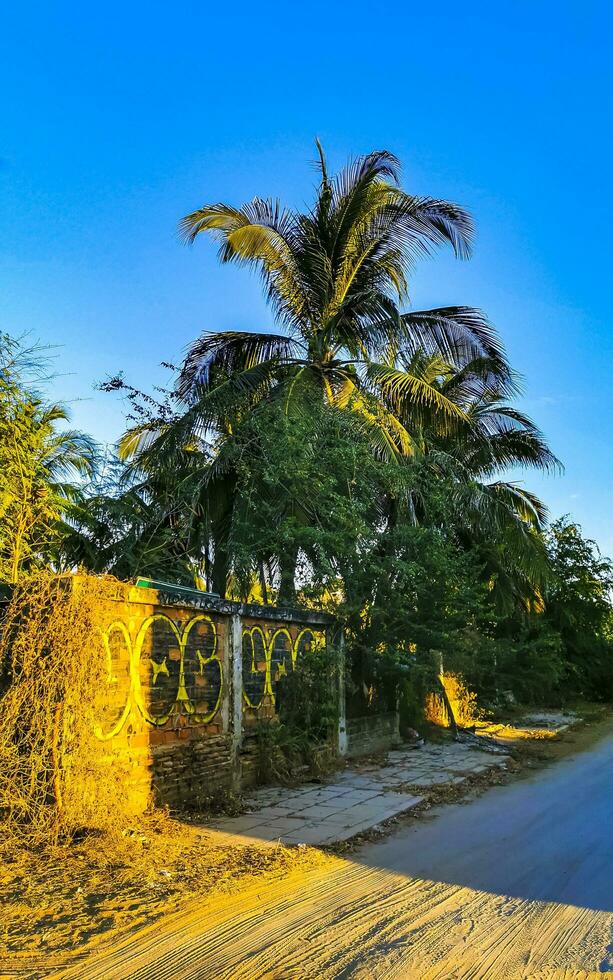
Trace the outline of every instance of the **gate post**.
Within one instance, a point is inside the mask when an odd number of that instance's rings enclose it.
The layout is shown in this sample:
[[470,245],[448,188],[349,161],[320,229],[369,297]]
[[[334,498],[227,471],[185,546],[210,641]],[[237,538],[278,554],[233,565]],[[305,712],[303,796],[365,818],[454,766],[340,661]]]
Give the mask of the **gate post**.
[[232,783],[234,792],[239,792],[241,788],[241,775],[240,752],[242,741],[243,700],[242,661],[242,620],[240,615],[237,611],[230,617],[229,628],[230,708],[230,727],[232,763]]

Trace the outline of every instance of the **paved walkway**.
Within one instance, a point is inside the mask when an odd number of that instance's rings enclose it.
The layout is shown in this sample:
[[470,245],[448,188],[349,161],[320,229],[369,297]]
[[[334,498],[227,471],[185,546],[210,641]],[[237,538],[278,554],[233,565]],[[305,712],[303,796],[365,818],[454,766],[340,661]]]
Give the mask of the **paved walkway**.
[[416,807],[424,799],[419,794],[420,789],[446,784],[459,784],[471,776],[506,765],[506,756],[489,754],[458,743],[397,750],[389,752],[386,765],[350,764],[341,774],[335,774],[327,783],[310,783],[296,788],[266,787],[252,791],[246,801],[250,810],[238,817],[212,820],[210,826],[221,833],[268,842],[279,842],[289,845],[329,845],[348,840]]

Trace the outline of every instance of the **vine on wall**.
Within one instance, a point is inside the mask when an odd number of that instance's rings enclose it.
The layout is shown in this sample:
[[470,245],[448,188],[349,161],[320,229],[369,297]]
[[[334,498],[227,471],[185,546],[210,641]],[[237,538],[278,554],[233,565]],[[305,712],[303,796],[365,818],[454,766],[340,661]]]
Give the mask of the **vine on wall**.
[[126,776],[118,760],[111,760],[94,733],[96,717],[103,711],[108,669],[107,658],[101,636],[106,602],[119,596],[122,588],[117,580],[84,574],[77,578],[37,571],[35,576],[23,579],[15,590],[0,625],[0,672],[2,688],[0,707],[0,804],[5,841],[17,834],[33,843],[69,837],[82,828],[111,828],[127,809]]

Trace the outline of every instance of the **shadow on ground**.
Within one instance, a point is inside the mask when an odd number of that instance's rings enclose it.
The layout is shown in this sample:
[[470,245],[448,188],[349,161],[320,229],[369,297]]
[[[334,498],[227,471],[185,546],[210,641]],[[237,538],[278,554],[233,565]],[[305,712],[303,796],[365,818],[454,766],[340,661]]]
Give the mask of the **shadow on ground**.
[[353,857],[368,867],[386,868],[412,877],[419,877],[525,899],[568,904],[613,913],[613,735],[591,748],[527,779],[494,788],[473,803],[441,808],[434,819],[410,826],[380,842],[360,848]]

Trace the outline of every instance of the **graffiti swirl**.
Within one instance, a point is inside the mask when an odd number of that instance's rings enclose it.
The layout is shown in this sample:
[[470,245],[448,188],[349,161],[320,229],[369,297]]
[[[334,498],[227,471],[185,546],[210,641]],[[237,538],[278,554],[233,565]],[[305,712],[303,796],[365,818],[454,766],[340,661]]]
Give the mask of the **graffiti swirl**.
[[217,632],[214,622],[204,613],[193,617],[182,630],[165,613],[155,613],[142,622],[133,642],[127,626],[121,621],[115,621],[101,634],[107,665],[107,684],[100,699],[102,707],[98,714],[94,732],[100,740],[110,739],[120,732],[134,704],[149,725],[163,726],[173,714],[181,709],[197,723],[209,723],[220,709],[223,690],[223,666],[217,652]]
[[282,627],[272,632],[267,643],[263,629],[259,626],[254,626],[243,631],[242,665],[244,702],[250,708],[257,710],[263,703],[265,695],[269,695],[272,706],[276,704],[279,686],[287,675],[295,669],[298,659],[309,653],[315,640],[315,634],[309,629],[303,629],[294,641],[288,628]]

